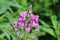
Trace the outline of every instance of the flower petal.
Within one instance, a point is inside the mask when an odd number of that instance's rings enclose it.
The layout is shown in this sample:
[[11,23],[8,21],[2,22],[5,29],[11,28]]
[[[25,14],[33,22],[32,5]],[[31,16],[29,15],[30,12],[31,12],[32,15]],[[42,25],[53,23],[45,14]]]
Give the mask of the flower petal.
[[14,26],[15,28],[19,26],[17,22],[14,22]]

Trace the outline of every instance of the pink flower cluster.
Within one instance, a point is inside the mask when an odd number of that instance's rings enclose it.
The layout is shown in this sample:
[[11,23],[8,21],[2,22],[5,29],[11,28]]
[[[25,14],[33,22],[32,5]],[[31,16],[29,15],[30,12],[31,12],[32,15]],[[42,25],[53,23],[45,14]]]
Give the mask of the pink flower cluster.
[[[27,16],[27,12],[25,10],[23,13],[22,11],[18,17],[18,22],[14,22],[14,28],[16,28],[20,26],[20,27],[24,27],[26,31],[28,30],[32,30],[32,27],[37,27],[38,25],[38,15],[35,15],[31,13],[30,16],[29,14],[30,18],[26,18],[29,17]],[[37,31],[37,30],[36,29],[36,31]]]

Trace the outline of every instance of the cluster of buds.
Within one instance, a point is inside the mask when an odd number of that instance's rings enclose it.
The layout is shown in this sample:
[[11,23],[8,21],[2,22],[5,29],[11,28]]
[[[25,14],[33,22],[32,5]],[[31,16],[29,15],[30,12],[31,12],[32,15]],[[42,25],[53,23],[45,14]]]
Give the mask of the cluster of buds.
[[[36,27],[35,31],[36,29],[36,32],[40,31],[38,29],[38,17],[40,16],[32,14],[31,10],[30,12],[24,11],[23,13],[22,11],[18,17],[18,22],[14,22],[14,28],[15,30],[18,26],[20,29],[23,28],[23,30],[29,31],[33,29],[33,27]],[[20,31],[15,32],[18,34],[19,32]]]

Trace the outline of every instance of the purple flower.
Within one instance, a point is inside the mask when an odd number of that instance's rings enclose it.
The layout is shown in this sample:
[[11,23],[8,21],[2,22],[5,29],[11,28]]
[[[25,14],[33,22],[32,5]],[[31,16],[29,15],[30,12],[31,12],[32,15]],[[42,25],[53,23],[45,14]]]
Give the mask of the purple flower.
[[14,22],[14,26],[15,28],[19,26],[17,22]]
[[16,31],[17,36],[19,36],[20,32],[21,31]]
[[[14,27],[20,26],[24,26],[25,30],[31,30],[33,28],[31,27],[38,26],[38,15],[34,15],[32,14],[30,15],[30,19],[29,20],[27,19],[28,15],[27,16],[27,11],[24,11],[23,13],[22,11],[18,17],[18,23],[16,22],[14,23]],[[28,24],[28,22],[29,22],[29,23]]]
[[31,18],[31,22],[33,25],[34,26],[38,26],[38,15],[33,15],[32,13]]
[[36,22],[38,22],[38,17],[40,16],[36,15],[33,15],[32,13],[31,18],[31,19],[35,21]]
[[37,36],[35,39],[36,40],[38,40]]
[[25,27],[26,31],[30,31],[32,29],[32,25],[30,24],[29,24]]
[[24,27],[27,27],[27,22],[28,21],[24,20]]
[[37,28],[35,30],[37,34],[39,31],[39,29]]
[[38,22],[37,24],[34,20],[32,23],[33,23],[33,27],[36,26],[38,26]]
[[26,20],[27,12],[25,10],[23,13],[22,11],[18,17],[18,22],[20,26],[24,26],[24,20]]
[[18,22],[19,26],[23,26],[23,21],[24,21],[22,17],[18,16]]
[[20,22],[23,18],[19,16],[18,17],[18,22]]
[[23,19],[24,18],[27,16],[27,12],[25,11],[23,12],[21,12],[20,15]]

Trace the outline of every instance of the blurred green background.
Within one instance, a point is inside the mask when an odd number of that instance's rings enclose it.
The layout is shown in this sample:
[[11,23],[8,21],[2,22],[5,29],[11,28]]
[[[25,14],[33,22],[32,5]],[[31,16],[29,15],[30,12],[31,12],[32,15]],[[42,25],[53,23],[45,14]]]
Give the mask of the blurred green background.
[[35,15],[39,15],[39,28],[40,32],[37,37],[40,39],[38,40],[60,40],[60,0],[0,0],[0,40],[16,40],[16,37],[12,34],[14,34],[13,30],[12,32],[13,22],[19,20],[17,18],[20,12],[27,10],[30,4],[32,4],[32,11]]

